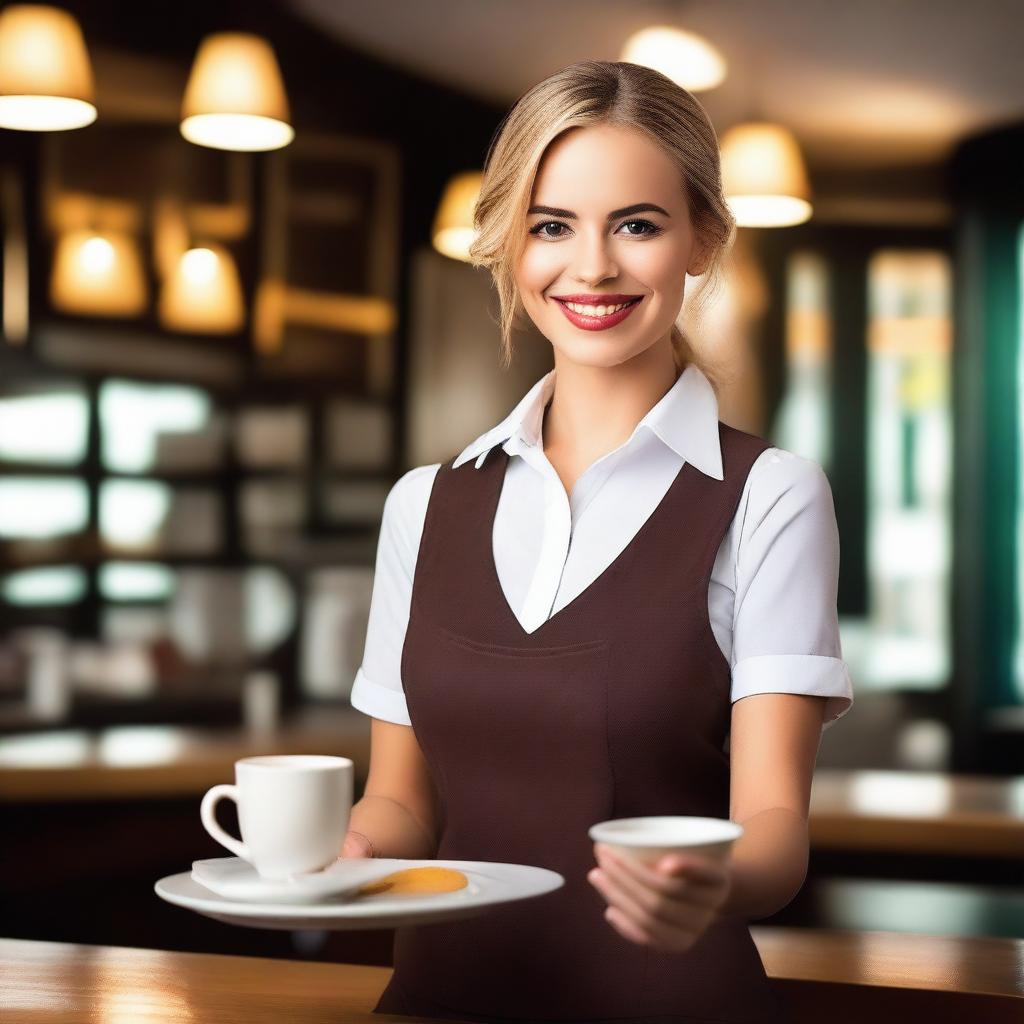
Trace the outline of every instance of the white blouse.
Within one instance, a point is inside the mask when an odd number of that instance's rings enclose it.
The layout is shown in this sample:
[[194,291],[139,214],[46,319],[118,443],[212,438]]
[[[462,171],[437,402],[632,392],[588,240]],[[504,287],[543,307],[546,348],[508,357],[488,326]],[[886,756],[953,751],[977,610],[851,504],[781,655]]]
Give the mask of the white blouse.
[[[714,479],[723,480],[716,395],[702,371],[691,363],[657,404],[640,420],[627,442],[593,462],[577,480],[570,497],[542,448],[543,412],[554,390],[555,369],[540,379],[502,422],[473,441],[454,461],[455,468],[474,457],[477,469],[498,442],[510,456],[491,537],[500,586],[525,631],[531,633],[588,587],[621,552],[657,506],[685,461]],[[751,468],[734,517],[717,554],[707,595],[712,630],[732,670],[731,701],[766,691],[826,696],[824,728],[828,728],[853,705],[852,684],[841,650],[837,611],[839,539],[830,484],[822,468],[814,461],[777,447],[763,451]],[[411,726],[400,668],[419,544],[438,463],[411,468],[394,484],[385,502],[379,539],[364,654],[351,691],[351,706],[380,719]]]

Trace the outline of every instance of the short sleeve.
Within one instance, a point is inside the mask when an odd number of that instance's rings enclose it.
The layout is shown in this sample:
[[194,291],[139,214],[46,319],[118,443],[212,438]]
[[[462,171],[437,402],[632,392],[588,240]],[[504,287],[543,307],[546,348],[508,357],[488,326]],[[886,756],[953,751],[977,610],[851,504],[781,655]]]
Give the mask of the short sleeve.
[[851,676],[842,656],[837,607],[839,563],[839,538],[831,487],[823,468],[811,459],[775,447],[762,453],[751,469],[737,514],[742,516],[735,562],[736,578],[733,629],[732,701],[761,692],[799,693],[827,697],[822,729],[827,729],[850,710],[853,700]]
[[408,625],[415,565],[433,481],[440,464],[412,468],[393,485],[385,501],[380,528],[363,658],[352,686],[350,701],[352,707],[371,716],[398,724],[411,725],[401,677],[401,657]]

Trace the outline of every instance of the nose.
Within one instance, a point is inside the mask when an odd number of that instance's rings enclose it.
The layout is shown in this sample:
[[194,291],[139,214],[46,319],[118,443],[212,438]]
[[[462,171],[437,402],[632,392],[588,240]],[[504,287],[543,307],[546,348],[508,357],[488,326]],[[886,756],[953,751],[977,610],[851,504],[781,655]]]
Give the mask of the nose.
[[574,243],[570,271],[571,276],[585,285],[592,286],[618,275],[618,269],[609,247],[607,236],[602,228],[592,232],[580,231]]

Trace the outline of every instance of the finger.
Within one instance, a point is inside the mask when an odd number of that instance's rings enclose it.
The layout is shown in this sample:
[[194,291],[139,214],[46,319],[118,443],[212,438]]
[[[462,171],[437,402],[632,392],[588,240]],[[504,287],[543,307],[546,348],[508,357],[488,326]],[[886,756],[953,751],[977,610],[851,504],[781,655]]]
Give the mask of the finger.
[[602,867],[610,870],[618,868],[645,883],[650,889],[668,895],[677,895],[681,887],[677,879],[657,871],[642,863],[627,857],[619,857],[603,846],[599,845],[596,852],[597,858]]
[[[694,881],[688,873],[683,874],[681,867],[673,870],[654,869],[629,857],[619,858],[605,851],[601,851],[600,860],[603,868],[615,879],[626,885],[631,882],[657,895],[660,903],[666,899],[702,907],[714,906],[717,887],[708,887],[706,883]],[[657,915],[671,920],[675,915],[662,912]],[[635,887],[629,890],[635,892]]]
[[678,892],[668,893],[660,889],[653,889],[643,881],[632,875],[620,865],[615,863],[607,855],[602,857],[602,871],[609,889],[630,902],[623,908],[631,911],[631,915],[638,924],[657,918],[668,920],[676,920],[685,909]]
[[614,906],[608,906],[605,911],[604,916],[620,935],[638,944],[645,945],[649,943],[646,934],[627,917]]
[[634,880],[624,879],[621,875],[613,877],[607,869],[595,869],[591,873],[593,882],[608,902],[626,914],[638,928],[646,928],[658,920],[671,927],[688,927],[703,916],[704,908],[690,905],[646,890]]
[[656,923],[643,927],[627,917],[616,906],[608,906],[604,915],[618,932],[631,941],[663,951],[685,951],[693,945],[700,933],[700,928],[688,931]]
[[621,885],[611,878],[607,872],[602,869],[593,869],[588,877],[609,904],[615,907],[637,926],[644,920],[651,916],[646,907],[639,903],[634,896],[624,891]]
[[685,924],[670,924],[657,920],[652,921],[645,925],[643,929],[649,944],[662,951],[682,951],[688,949],[696,940],[706,927],[706,919],[703,917],[693,922]]
[[697,858],[692,855],[671,854],[659,860],[659,870],[666,871],[672,875],[680,875],[696,885],[708,885],[715,886],[725,884],[728,876],[728,865],[703,857]]

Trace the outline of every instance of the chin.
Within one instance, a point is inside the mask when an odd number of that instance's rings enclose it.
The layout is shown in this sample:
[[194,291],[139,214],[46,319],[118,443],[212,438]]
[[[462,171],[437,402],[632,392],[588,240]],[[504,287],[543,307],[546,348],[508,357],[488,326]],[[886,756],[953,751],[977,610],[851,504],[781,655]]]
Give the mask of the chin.
[[643,352],[646,346],[636,346],[594,339],[588,337],[558,344],[555,348],[562,358],[578,365],[599,368],[608,368],[623,364]]

